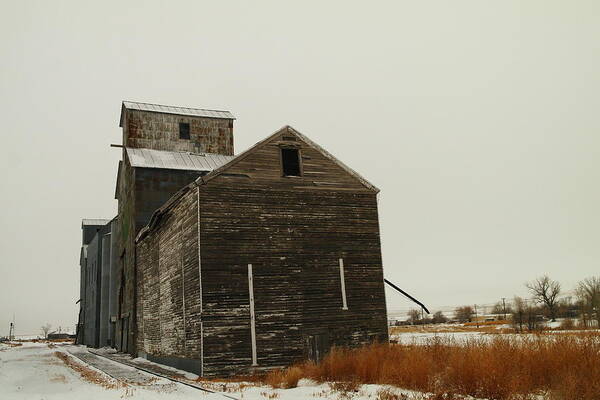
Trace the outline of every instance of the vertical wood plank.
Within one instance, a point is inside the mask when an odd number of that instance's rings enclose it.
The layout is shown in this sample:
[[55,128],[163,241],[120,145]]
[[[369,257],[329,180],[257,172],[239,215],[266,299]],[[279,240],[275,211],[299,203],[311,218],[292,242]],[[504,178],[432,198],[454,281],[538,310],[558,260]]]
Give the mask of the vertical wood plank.
[[252,365],[254,366],[258,365],[257,360],[256,338],[255,321],[254,299],[253,276],[252,268],[252,264],[248,264],[248,282],[249,290],[250,312],[251,335],[252,347]]
[[344,272],[344,266],[343,259],[339,258],[340,275],[341,287],[342,302],[343,306],[342,309],[344,310],[348,310],[346,295],[345,279]]

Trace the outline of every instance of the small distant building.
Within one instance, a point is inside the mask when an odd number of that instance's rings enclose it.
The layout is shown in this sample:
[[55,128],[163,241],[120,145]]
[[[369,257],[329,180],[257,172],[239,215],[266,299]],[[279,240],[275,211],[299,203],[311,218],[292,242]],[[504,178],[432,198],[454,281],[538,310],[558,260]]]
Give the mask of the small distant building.
[[71,339],[73,338],[73,335],[69,334],[70,333],[58,332],[52,332],[47,335],[47,339],[52,340]]

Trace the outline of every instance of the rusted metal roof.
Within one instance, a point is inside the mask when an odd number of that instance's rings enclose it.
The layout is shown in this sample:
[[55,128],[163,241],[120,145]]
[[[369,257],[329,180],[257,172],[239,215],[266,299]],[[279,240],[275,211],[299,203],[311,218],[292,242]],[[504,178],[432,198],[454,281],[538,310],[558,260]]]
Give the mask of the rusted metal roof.
[[185,107],[171,106],[137,102],[123,101],[120,122],[120,126],[122,126],[123,114],[124,109],[171,114],[189,116],[209,118],[228,119],[232,120],[236,118],[229,111],[191,108]]
[[148,168],[173,169],[178,170],[211,171],[218,168],[235,157],[216,154],[204,154],[184,152],[177,152],[140,148],[130,148],[126,148],[131,167]]

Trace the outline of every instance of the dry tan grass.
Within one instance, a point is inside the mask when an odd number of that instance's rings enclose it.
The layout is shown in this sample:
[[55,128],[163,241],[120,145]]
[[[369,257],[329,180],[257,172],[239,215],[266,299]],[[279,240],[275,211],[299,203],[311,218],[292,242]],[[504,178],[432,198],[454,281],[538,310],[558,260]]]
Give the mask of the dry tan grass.
[[379,389],[376,393],[376,400],[406,400],[408,396],[401,394],[397,393],[394,391],[388,388],[381,388],[383,389]]
[[386,384],[433,394],[427,396],[431,399],[456,399],[467,395],[483,398],[503,400],[520,400],[543,394],[553,400],[600,400],[600,333],[589,333],[580,335],[541,335],[516,338],[499,336],[491,340],[471,339],[460,344],[451,339],[432,338],[424,345],[398,345],[378,344],[356,349],[335,349],[319,364],[305,362],[285,370],[268,374],[264,382],[276,387],[286,387],[289,373],[295,379],[309,378],[319,382],[357,382],[363,384]]
[[405,326],[393,326],[389,328],[390,335],[396,335],[404,333],[446,333],[469,332],[496,333],[514,333],[514,329],[508,328],[498,329],[497,324],[489,325],[480,325],[479,329],[476,325],[461,325],[457,324],[455,325],[427,325]]
[[268,399],[275,399],[279,398],[279,393],[275,392],[264,392],[264,391],[260,393],[260,395]]
[[293,366],[284,370],[280,369],[274,370],[270,372],[266,375],[264,379],[266,384],[270,385],[274,388],[281,388],[286,389],[293,388],[297,387],[298,382],[303,376],[303,371],[301,368]]
[[491,321],[471,322],[467,322],[462,325],[469,327],[484,327],[502,325],[510,324],[510,322],[506,320],[500,320],[496,321]]

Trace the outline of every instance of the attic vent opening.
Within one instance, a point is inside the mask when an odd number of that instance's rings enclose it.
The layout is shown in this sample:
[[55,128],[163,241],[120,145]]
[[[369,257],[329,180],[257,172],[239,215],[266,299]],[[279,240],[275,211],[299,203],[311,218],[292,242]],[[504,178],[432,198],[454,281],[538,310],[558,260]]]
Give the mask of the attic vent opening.
[[188,123],[179,123],[179,135],[180,139],[190,139],[190,124]]
[[301,174],[300,167],[299,150],[291,148],[281,148],[281,155],[283,171],[283,176],[300,176]]

